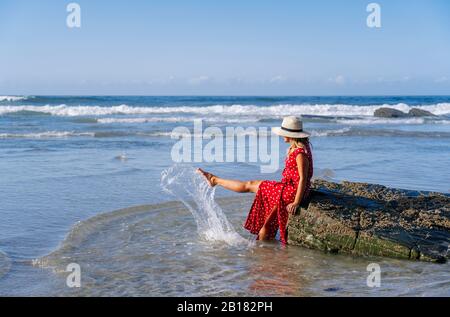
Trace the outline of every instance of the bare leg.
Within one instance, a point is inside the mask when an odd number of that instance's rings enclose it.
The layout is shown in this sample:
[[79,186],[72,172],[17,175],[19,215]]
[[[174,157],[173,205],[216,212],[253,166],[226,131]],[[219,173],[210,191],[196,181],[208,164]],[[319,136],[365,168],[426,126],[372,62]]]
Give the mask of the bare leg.
[[223,179],[212,174],[204,171],[202,169],[198,169],[198,172],[202,174],[206,179],[211,186],[213,187],[217,185],[221,186],[229,190],[240,193],[246,193],[250,192],[255,193],[257,192],[262,181],[261,180],[247,181],[243,181]]
[[277,206],[275,206],[272,211],[268,218],[267,218],[265,223],[264,225],[259,232],[258,236],[258,240],[264,241],[265,240],[269,240],[269,233],[270,235],[269,228],[269,224],[276,219],[277,215]]

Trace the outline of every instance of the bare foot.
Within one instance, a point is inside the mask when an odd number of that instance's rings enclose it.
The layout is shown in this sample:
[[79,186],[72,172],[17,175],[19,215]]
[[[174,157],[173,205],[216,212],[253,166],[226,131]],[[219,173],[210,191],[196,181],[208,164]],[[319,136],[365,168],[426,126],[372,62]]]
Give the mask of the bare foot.
[[197,172],[204,176],[206,180],[211,187],[215,187],[217,185],[215,181],[215,179],[216,177],[212,174],[205,171],[198,167]]

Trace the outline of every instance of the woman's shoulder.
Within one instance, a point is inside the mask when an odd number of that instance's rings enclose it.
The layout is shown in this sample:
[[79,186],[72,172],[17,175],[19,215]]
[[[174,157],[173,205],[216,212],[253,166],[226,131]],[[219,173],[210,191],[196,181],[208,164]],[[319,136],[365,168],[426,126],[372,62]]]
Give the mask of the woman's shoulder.
[[309,149],[304,147],[298,147],[291,152],[290,157],[294,159],[296,159],[298,155],[303,154],[309,159],[312,159],[312,157],[310,157]]
[[294,155],[296,156],[301,153],[305,153],[305,154],[307,153],[305,148],[301,147],[299,147],[295,148],[294,150],[292,150],[290,155]]

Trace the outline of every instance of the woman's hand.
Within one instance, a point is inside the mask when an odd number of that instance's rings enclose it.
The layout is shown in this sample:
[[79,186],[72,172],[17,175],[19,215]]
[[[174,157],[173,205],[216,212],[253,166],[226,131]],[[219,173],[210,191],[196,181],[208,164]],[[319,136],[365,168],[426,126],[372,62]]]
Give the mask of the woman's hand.
[[295,214],[297,209],[299,205],[299,203],[294,202],[288,205],[287,206],[287,210],[289,213],[289,214],[293,215]]

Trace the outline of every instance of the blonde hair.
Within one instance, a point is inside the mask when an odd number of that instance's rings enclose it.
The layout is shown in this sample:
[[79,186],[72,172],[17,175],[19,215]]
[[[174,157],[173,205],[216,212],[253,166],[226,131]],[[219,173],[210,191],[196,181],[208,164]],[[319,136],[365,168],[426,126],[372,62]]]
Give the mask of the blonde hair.
[[293,150],[298,148],[302,148],[307,152],[309,148],[310,143],[309,138],[288,138],[290,141],[290,146],[288,149],[287,154],[288,154]]

